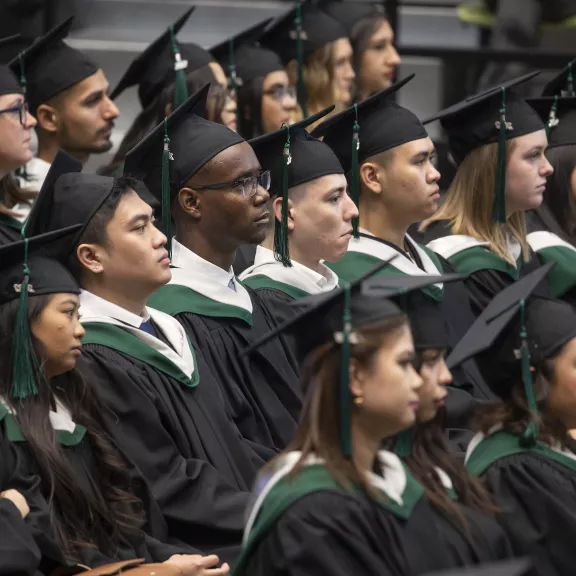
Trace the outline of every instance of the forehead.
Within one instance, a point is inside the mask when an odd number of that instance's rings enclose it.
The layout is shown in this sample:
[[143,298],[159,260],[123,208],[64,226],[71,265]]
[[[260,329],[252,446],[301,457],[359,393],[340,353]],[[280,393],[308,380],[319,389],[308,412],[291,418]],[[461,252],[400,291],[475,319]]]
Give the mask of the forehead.
[[395,156],[405,158],[411,157],[415,155],[425,153],[429,154],[433,152],[434,148],[432,140],[428,137],[411,141],[401,145],[394,149]]
[[533,147],[547,147],[547,140],[546,133],[544,129],[538,131],[515,138],[512,142],[514,143],[514,148],[520,151],[526,150]]
[[210,184],[232,180],[236,177],[245,173],[256,172],[260,169],[260,165],[256,156],[250,145],[246,142],[240,142],[224,150],[218,154],[211,160],[207,169],[203,175],[203,184]]
[[151,216],[153,212],[152,208],[145,202],[141,198],[134,190],[128,190],[122,197],[116,209],[110,224],[114,224],[121,225],[126,223],[136,216],[141,215],[146,215]]
[[69,92],[69,97],[80,100],[94,92],[101,91],[108,91],[109,83],[106,76],[100,68],[97,72],[81,81],[72,87]]
[[322,195],[336,189],[347,187],[346,177],[342,174],[329,174],[331,175],[322,176],[299,186],[289,189],[291,194],[294,190],[297,194],[300,191],[305,193],[309,197]]
[[275,85],[288,85],[289,81],[287,73],[284,71],[275,71],[266,75],[263,86],[264,90]]
[[334,41],[333,46],[333,56],[335,59],[342,58],[348,56],[352,54],[352,47],[348,39],[349,38],[341,38]]
[[372,35],[370,39],[373,42],[378,42],[387,40],[393,38],[394,34],[392,29],[390,25],[386,19],[382,19],[379,23],[376,29]]
[[13,94],[8,94],[0,96],[0,109],[4,109],[11,106],[11,105],[16,104],[23,101],[23,95],[15,93]]

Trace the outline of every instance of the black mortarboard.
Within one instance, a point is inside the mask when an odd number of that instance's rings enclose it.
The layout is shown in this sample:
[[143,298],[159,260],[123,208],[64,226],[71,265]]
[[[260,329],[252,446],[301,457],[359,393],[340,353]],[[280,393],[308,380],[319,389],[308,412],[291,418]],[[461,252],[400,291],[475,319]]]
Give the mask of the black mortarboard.
[[[222,66],[229,80],[229,88],[233,90],[240,86],[247,80],[241,72],[241,65],[245,72],[251,72],[253,66],[257,65],[258,61],[250,62],[249,58],[257,58],[265,65],[271,61],[271,56],[268,51],[262,54],[255,50],[241,57],[239,53],[242,48],[253,46],[273,19],[268,18],[246,29],[210,48],[210,53]],[[279,68],[275,68],[266,72],[266,74],[274,70],[283,69],[282,63]]]
[[271,194],[282,196],[282,221],[275,220],[274,247],[275,257],[286,266],[291,266],[287,239],[288,189],[324,176],[334,174],[344,174],[341,164],[329,146],[309,134],[305,128],[332,111],[334,105],[291,126],[286,126],[276,131],[260,136],[249,141],[257,156],[262,168],[271,172]]
[[0,247],[0,306],[15,300],[19,300],[12,338],[12,367],[10,396],[15,399],[24,399],[37,394],[36,377],[39,371],[37,358],[33,351],[32,339],[28,317],[28,298],[57,293],[80,293],[79,287],[69,271],[55,259],[63,257],[66,251],[65,247],[79,227],[75,226],[65,229],[55,230],[50,233],[8,244]]
[[[527,300],[533,292],[544,279],[554,264],[549,263],[521,278],[497,294],[478,317],[465,335],[456,345],[446,361],[448,367],[455,366],[473,356],[489,349],[490,358],[485,363],[490,372],[486,379],[494,393],[504,399],[508,398],[519,371],[522,378],[530,410],[537,414],[538,409],[535,401],[530,367],[532,362],[531,355],[536,361],[541,354],[538,347],[547,348],[541,338],[552,331],[550,323],[559,319],[551,312],[549,317],[533,314],[529,311],[536,299]],[[576,334],[576,312],[568,316],[571,328]],[[536,427],[532,423],[526,432],[527,436],[535,437]],[[566,323],[562,323],[559,329],[563,330]],[[552,310],[554,301],[549,301]],[[533,310],[539,310],[540,303]]]
[[568,97],[564,98],[555,96],[553,97],[544,97],[527,99],[527,101],[539,114],[545,125],[548,136],[548,149],[560,146],[576,144],[576,97]]
[[9,66],[17,76],[25,91],[31,112],[34,116],[39,105],[48,101],[62,92],[96,73],[100,67],[82,52],[67,45],[63,40],[68,34],[74,17],[70,17],[38,39],[10,62]]
[[303,68],[305,58],[324,46],[341,38],[347,38],[346,29],[336,20],[324,12],[313,6],[311,0],[306,0],[302,3],[299,3],[292,9],[272,22],[259,39],[260,44],[270,49],[278,54],[285,65],[293,60],[297,60],[298,66],[298,100],[304,116],[308,116],[307,109],[307,101],[304,83]]
[[235,64],[237,76],[241,79],[242,83],[248,83],[258,77],[264,77],[273,72],[279,71],[283,71],[284,67],[278,55],[274,52],[261,46],[251,45],[243,45],[235,52]]
[[[411,80],[415,76],[412,74],[394,85],[381,91],[362,102],[354,105],[340,113],[333,116],[315,128],[311,133],[317,137],[321,137],[334,150],[346,172],[351,171],[350,182],[350,195],[357,206],[359,202],[359,165],[375,155],[409,142],[429,137],[426,130],[418,118],[411,111],[396,104],[390,97]],[[354,237],[358,237],[359,218],[353,220]]]
[[244,350],[241,355],[249,354],[279,334],[292,335],[296,344],[296,351],[299,362],[303,362],[310,353],[320,346],[331,343],[335,343],[341,346],[341,360],[339,380],[339,401],[340,437],[342,453],[348,458],[351,454],[350,410],[351,398],[349,387],[349,372],[350,346],[356,342],[357,337],[353,330],[389,319],[403,316],[402,312],[395,304],[380,296],[368,296],[363,291],[363,283],[372,276],[389,264],[390,260],[383,263],[367,274],[351,283],[347,283],[331,292],[309,296],[289,304],[297,313]]
[[507,81],[468,98],[452,106],[425,120],[424,125],[438,119],[448,134],[448,144],[450,153],[456,164],[460,164],[472,150],[493,143],[498,143],[498,166],[495,193],[494,218],[497,222],[506,223],[505,197],[506,141],[544,129],[542,121],[533,108],[523,99],[515,95],[512,88],[531,79],[540,72],[532,73]]
[[525,576],[532,573],[532,561],[528,558],[515,559],[497,562],[484,563],[479,566],[470,566],[462,568],[457,568],[427,573],[423,576]]
[[576,88],[574,75],[576,72],[576,58],[568,63],[566,67],[553,79],[547,83],[542,92],[542,96],[547,97],[559,96],[560,97],[572,97],[576,96]]
[[111,177],[81,173],[79,163],[60,151],[52,164],[28,219],[25,228],[26,234],[30,237],[72,225],[81,225],[70,243],[70,251],[74,250],[75,246],[93,217],[111,193],[116,180]]
[[[19,83],[17,78],[7,65],[3,64],[0,64],[0,96],[10,94],[22,94],[22,88]],[[0,48],[19,42],[21,38],[20,34],[10,36],[0,39]]]
[[225,149],[245,141],[242,137],[223,125],[212,122],[203,118],[209,85],[205,85],[148,134],[126,154],[123,173],[143,181],[149,190],[162,204],[162,214],[163,230],[168,239],[167,250],[171,249],[170,212],[171,200],[191,177],[210,160]]
[[[123,91],[132,86],[138,85],[138,95],[142,108],[147,108],[163,89],[173,81],[184,83],[183,91],[186,91],[186,70],[189,70],[189,62],[185,53],[177,43],[175,36],[184,25],[196,6],[192,6],[188,9],[141,53],[130,65],[110,95],[111,100],[117,98]],[[175,107],[179,106],[187,97],[186,93],[180,101],[176,98],[176,89],[175,94]],[[197,51],[190,49],[191,56],[196,56]],[[179,87],[181,92],[183,87]]]
[[326,2],[322,2],[317,5],[330,16],[342,24],[346,30],[349,36],[355,24],[359,21],[365,18],[369,18],[377,14],[384,14],[384,2],[349,2],[338,0],[329,0]]

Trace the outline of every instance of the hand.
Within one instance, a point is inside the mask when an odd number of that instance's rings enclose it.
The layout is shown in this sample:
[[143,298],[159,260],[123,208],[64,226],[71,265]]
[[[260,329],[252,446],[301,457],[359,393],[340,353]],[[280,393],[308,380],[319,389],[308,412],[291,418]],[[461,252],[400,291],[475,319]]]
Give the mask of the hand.
[[229,565],[225,562],[220,568],[216,567],[219,562],[218,556],[214,555],[205,556],[195,555],[174,555],[164,562],[177,567],[178,567],[184,576],[226,576],[230,571]]
[[22,518],[26,518],[30,511],[28,504],[24,496],[19,492],[12,489],[0,492],[0,498],[4,498],[10,500],[18,509],[22,517]]

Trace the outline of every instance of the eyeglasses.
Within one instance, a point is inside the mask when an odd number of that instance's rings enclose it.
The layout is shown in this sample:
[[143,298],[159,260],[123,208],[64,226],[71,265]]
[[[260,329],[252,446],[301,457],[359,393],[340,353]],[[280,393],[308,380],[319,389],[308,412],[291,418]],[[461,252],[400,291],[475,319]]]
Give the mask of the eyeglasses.
[[254,196],[260,186],[268,191],[271,183],[270,171],[262,171],[259,175],[224,183],[210,185],[194,186],[193,188],[197,190],[201,189],[216,190],[230,188],[241,188],[242,196],[246,198],[250,198]]
[[275,100],[281,102],[285,97],[289,97],[294,100],[296,99],[297,95],[296,87],[291,85],[286,86],[282,85],[277,85],[269,90],[263,92],[263,94],[271,96]]
[[29,109],[27,102],[21,102],[18,104],[10,108],[0,110],[0,114],[9,114],[11,119],[15,122],[19,121],[22,126],[26,126],[27,117]]

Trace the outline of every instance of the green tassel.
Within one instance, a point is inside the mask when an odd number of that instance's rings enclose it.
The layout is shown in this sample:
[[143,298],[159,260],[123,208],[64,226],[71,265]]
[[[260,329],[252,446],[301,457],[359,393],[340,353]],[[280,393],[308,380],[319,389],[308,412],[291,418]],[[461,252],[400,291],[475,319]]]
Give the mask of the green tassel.
[[393,452],[401,459],[405,459],[411,456],[412,448],[412,430],[410,429],[404,431],[397,435],[394,444],[393,448]]
[[242,85],[242,80],[237,75],[235,63],[234,44],[234,40],[230,38],[229,45],[229,66],[228,85],[228,89],[231,95],[234,97],[236,96],[236,89]]
[[549,113],[548,120],[545,127],[547,138],[549,139],[552,130],[558,123],[556,116],[558,105],[559,96],[555,95],[551,108]]
[[[353,127],[351,158],[352,158],[351,167],[351,176],[350,195],[357,208],[359,207],[359,188],[360,184],[359,179],[359,159],[358,161],[360,143],[359,138],[359,129],[357,104],[354,104],[355,119]],[[354,238],[359,239],[359,216],[352,220],[353,234]]]
[[502,98],[501,107],[499,111],[500,116],[499,125],[498,156],[498,161],[495,188],[495,194],[493,212],[493,218],[496,223],[506,223],[506,208],[505,195],[506,173],[506,103],[505,88],[501,86]]
[[166,248],[171,259],[172,256],[172,241],[171,218],[170,169],[169,163],[173,158],[170,149],[170,141],[167,129],[167,120],[165,117],[164,124],[164,142],[162,154],[162,181],[161,185],[162,201],[162,229],[167,238]]
[[302,9],[299,3],[296,10],[295,26],[297,47],[298,84],[297,90],[298,92],[298,99],[304,118],[308,117],[306,90],[304,80],[304,72],[303,68],[304,64],[304,48],[303,41],[302,18]]
[[[20,70],[19,82],[22,88],[23,93],[25,102],[27,100],[27,82],[25,74],[25,61],[23,56],[25,52],[21,51],[18,55]],[[26,165],[22,165],[16,172],[17,175],[25,181],[30,182],[30,177],[27,171]]]
[[173,101],[173,106],[175,110],[187,100],[188,96],[187,80],[185,71],[188,65],[188,62],[182,59],[179,46],[177,42],[173,29],[173,26],[170,26],[170,35],[172,50],[174,55],[175,87]]
[[575,60],[572,60],[568,65],[568,71],[566,88],[566,92],[562,96],[568,97],[572,97],[576,96],[574,91],[574,87],[572,67]]
[[22,400],[38,394],[35,378],[38,368],[36,357],[33,351],[33,346],[28,317],[28,292],[30,288],[29,281],[30,271],[27,263],[28,239],[24,237],[25,245],[25,252],[23,268],[24,277],[20,289],[19,304],[14,328],[13,345],[12,384],[10,394],[13,399]]
[[[521,318],[520,341],[521,339],[521,371],[524,389],[528,403],[528,407],[533,416],[537,416],[539,412],[534,392],[531,368],[531,361],[529,347],[527,339],[527,333],[525,325],[525,302],[523,298],[520,302]],[[539,426],[537,421],[532,420],[523,435],[524,441],[530,444],[535,443],[539,435]]]
[[350,354],[350,334],[352,329],[351,308],[351,289],[349,283],[342,280],[339,282],[344,283],[344,306],[342,320],[342,335],[340,365],[339,390],[339,423],[341,451],[345,458],[351,458],[352,454],[351,425],[351,395],[349,386]]
[[288,188],[289,166],[292,160],[290,150],[290,134],[289,127],[284,124],[282,128],[286,128],[287,134],[287,139],[283,151],[283,169],[282,194],[282,220],[275,219],[274,240],[274,255],[276,260],[280,262],[286,267],[292,267],[289,251],[288,236]]

